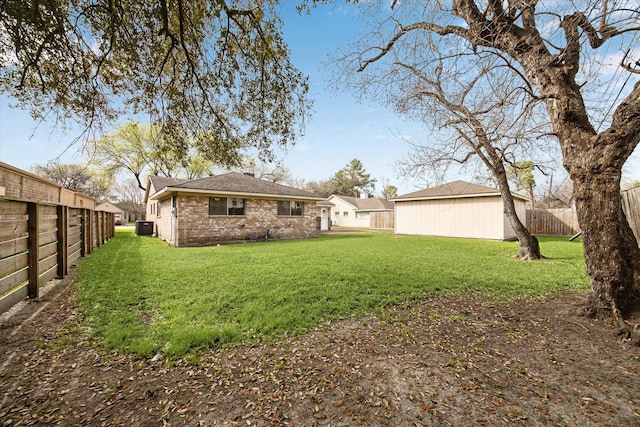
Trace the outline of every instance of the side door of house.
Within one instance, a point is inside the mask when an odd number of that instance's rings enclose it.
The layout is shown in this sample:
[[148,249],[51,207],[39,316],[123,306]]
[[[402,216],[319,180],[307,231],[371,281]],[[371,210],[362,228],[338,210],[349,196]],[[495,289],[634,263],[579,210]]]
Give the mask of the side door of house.
[[329,230],[329,209],[325,208],[321,208],[321,231],[325,231]]

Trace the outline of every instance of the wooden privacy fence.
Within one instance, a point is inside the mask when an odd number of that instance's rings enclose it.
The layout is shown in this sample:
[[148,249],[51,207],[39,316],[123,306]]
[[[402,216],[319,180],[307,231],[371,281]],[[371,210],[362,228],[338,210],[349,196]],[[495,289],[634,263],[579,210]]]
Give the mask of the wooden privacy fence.
[[394,229],[394,211],[385,211],[377,212],[375,211],[370,213],[370,228],[375,229]]
[[38,203],[4,199],[0,201],[0,314],[26,297],[38,298],[41,285],[54,278],[63,278],[68,272],[68,267],[78,259],[90,253],[114,235],[114,222],[112,213],[81,208],[73,208],[61,205]]
[[[526,221],[527,227],[531,233],[542,235],[573,235],[580,231],[579,225],[575,211],[572,209],[569,208],[565,209],[535,209],[526,211]],[[621,192],[622,202],[624,212],[637,240],[640,242],[640,186]]]
[[526,224],[530,233],[540,235],[575,235],[580,229],[575,211],[570,208],[566,209],[535,209],[526,211]]

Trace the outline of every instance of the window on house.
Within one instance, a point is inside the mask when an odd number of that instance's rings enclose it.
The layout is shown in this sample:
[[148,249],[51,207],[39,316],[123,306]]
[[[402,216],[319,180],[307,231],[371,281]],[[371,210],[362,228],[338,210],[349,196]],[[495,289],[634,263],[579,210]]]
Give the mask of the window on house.
[[212,216],[240,215],[244,215],[244,199],[240,198],[211,197],[210,197],[209,200],[209,215]]
[[161,202],[158,202],[156,206],[157,206],[157,217],[160,218],[161,216]]
[[348,216],[349,212],[348,214],[348,211],[344,211],[343,214],[343,216]]
[[356,219],[365,219],[367,218],[367,214],[364,212],[356,212]]
[[228,215],[244,215],[244,199],[238,198],[227,198],[228,206]]
[[302,216],[303,214],[304,202],[298,201],[277,201],[277,215],[282,216]]
[[339,211],[336,211],[335,214],[336,217],[339,217],[340,214]]

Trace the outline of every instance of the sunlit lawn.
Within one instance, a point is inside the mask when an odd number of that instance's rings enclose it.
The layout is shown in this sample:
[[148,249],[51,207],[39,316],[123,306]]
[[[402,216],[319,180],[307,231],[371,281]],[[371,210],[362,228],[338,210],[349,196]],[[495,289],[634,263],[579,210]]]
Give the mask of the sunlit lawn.
[[134,236],[132,229],[116,231],[116,237],[81,262],[80,300],[94,334],[109,348],[145,356],[162,349],[168,354],[177,356],[227,345],[257,342],[306,331],[322,322],[345,318],[383,309],[387,305],[419,298],[426,294],[459,292],[474,288],[499,299],[522,295],[543,295],[565,290],[588,289],[581,244],[562,238],[541,238],[541,249],[548,259],[537,262],[522,262],[511,257],[517,252],[517,243],[365,233],[327,235],[312,239],[229,245],[200,248],[174,248],[155,238]]

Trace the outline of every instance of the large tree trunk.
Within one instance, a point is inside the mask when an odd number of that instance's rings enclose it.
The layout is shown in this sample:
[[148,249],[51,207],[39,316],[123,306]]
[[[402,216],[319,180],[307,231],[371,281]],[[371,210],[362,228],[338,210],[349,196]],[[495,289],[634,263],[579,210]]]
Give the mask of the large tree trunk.
[[547,55],[519,55],[519,59],[544,97],[554,131],[559,140],[563,155],[563,163],[573,182],[577,214],[582,232],[586,265],[592,284],[592,289],[585,308],[585,314],[599,318],[610,319],[618,326],[630,331],[624,320],[635,310],[640,310],[640,249],[622,210],[620,187],[622,167],[640,141],[640,82],[636,83],[633,90],[616,108],[609,128],[598,133],[591,124],[580,88],[575,79],[578,68],[577,60],[579,45],[577,35],[568,32],[568,51],[574,51],[560,66]]
[[582,230],[585,260],[592,283],[592,288],[585,309],[585,314],[602,319],[611,318],[618,327],[625,328],[624,319],[640,306],[640,250],[622,209],[620,186],[621,170],[611,170],[606,173],[594,174],[572,173],[571,177],[573,182],[577,216]]

